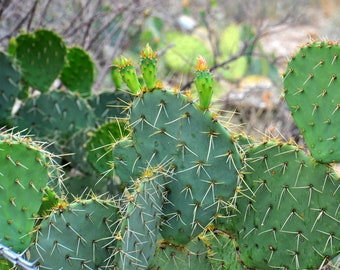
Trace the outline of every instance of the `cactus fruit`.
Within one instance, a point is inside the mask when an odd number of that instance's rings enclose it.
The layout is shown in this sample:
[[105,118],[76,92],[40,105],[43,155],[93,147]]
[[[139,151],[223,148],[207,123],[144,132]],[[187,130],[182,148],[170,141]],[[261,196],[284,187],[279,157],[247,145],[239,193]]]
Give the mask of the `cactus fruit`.
[[34,234],[34,241],[29,251],[31,261],[37,261],[36,265],[43,269],[96,269],[108,267],[108,259],[114,251],[114,240],[112,235],[111,226],[118,220],[117,207],[111,200],[102,200],[93,196],[91,199],[79,199],[68,206],[63,206],[55,210],[41,222]]
[[66,62],[60,74],[60,78],[64,85],[70,90],[74,92],[78,92],[82,97],[89,97],[91,94],[92,87],[94,80],[94,64],[91,58],[86,51],[81,48],[77,47],[67,48]]
[[0,64],[1,68],[0,79],[0,125],[5,125],[9,123],[13,106],[14,106],[15,100],[19,94],[20,90],[20,84],[21,74],[16,66],[10,58],[4,53],[0,51]]
[[32,231],[42,200],[44,192],[43,189],[49,180],[48,158],[41,146],[35,143],[28,137],[18,134],[14,134],[12,130],[7,132],[2,131],[0,135],[0,159],[1,163],[0,168],[0,242],[10,248],[17,252],[21,252],[26,249],[30,242],[31,238],[30,232]]
[[36,31],[32,34],[22,34],[17,37],[15,41],[15,52],[14,54],[21,68],[23,79],[33,87],[43,92],[46,92],[54,81],[57,78],[65,63],[66,47],[63,40],[56,34],[52,31],[42,29]]
[[339,178],[330,166],[318,163],[312,158],[304,153],[299,147],[287,143],[268,141],[250,147],[246,152],[246,164],[244,180],[251,190],[242,191],[244,195],[237,198],[237,214],[233,221],[235,231],[238,231],[237,238],[241,258],[247,267],[261,269],[314,269],[323,266],[339,252],[340,246],[339,228],[340,218],[339,207],[340,203],[339,188]]
[[50,139],[54,139],[59,142],[68,138],[75,132],[83,128],[90,126],[94,126],[94,114],[92,110],[89,106],[86,100],[73,93],[66,91],[54,90],[31,98],[27,100],[24,105],[20,108],[16,115],[15,124],[22,129],[30,129],[33,134],[39,137],[45,137]]
[[198,91],[199,99],[200,103],[200,107],[203,111],[204,110],[208,109],[210,105],[213,93],[214,80],[211,73],[210,73],[206,60],[201,56],[199,56],[197,60],[196,70],[195,75],[195,84]]
[[141,57],[140,56],[141,61],[140,66],[142,75],[145,83],[148,90],[152,90],[156,85],[157,65],[157,53],[153,51],[149,45],[148,43],[145,48],[142,50]]
[[122,83],[123,82],[122,77],[119,70],[119,63],[120,63],[119,59],[114,59],[114,60],[111,67],[111,74],[112,80],[115,86],[116,91],[117,90],[121,89]]
[[338,128],[340,124],[339,110],[340,106],[340,100],[338,90],[340,82],[337,78],[340,67],[340,62],[339,58],[340,50],[340,46],[335,43],[325,41],[308,43],[300,48],[300,50],[293,56],[288,64],[284,77],[284,96],[293,117],[302,134],[305,141],[311,153],[316,160],[327,163],[340,161],[340,145],[337,140],[338,134]]
[[141,89],[141,86],[137,75],[136,70],[131,60],[126,58],[123,56],[121,56],[119,67],[120,73],[123,80],[132,92],[133,94],[137,94]]

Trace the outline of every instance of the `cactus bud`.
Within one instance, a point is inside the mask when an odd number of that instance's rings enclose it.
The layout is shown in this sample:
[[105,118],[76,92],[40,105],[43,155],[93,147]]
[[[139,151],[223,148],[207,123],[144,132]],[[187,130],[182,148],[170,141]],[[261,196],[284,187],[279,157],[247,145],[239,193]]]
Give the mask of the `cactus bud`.
[[111,69],[112,67],[112,71],[111,74],[114,85],[115,85],[116,89],[120,89],[122,85],[122,77],[120,73],[119,64],[119,60],[117,59],[115,59],[112,64]]
[[213,88],[214,80],[212,75],[209,69],[206,61],[202,56],[198,56],[197,61],[195,76],[195,84],[198,91],[199,98],[200,102],[200,106],[202,110],[204,110],[208,109],[210,105],[213,92]]
[[142,50],[141,57],[141,65],[140,65],[143,78],[145,82],[146,86],[148,90],[155,88],[156,84],[157,64],[157,56],[156,58],[157,53],[153,51],[151,47],[150,47],[148,43],[145,48]]
[[119,66],[119,70],[123,80],[127,85],[132,92],[132,93],[137,94],[141,89],[140,83],[139,83],[135,67],[133,65],[131,60],[123,56],[121,56],[120,64]]

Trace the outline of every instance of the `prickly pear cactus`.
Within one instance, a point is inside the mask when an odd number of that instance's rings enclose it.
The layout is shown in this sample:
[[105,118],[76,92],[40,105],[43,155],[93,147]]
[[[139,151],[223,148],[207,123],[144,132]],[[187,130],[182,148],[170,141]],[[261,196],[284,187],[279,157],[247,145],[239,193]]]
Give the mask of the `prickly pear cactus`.
[[[166,90],[154,90],[136,98],[131,108],[130,121],[133,130],[132,137],[134,146],[144,162],[144,168],[148,163],[156,165],[168,162],[172,164],[173,168],[171,179],[165,187],[169,191],[168,199],[171,203],[165,204],[164,209],[165,218],[162,228],[163,237],[178,244],[185,244],[193,237],[199,234],[205,226],[209,224],[220,205],[226,202],[234,193],[238,179],[238,170],[241,166],[239,155],[231,135],[214,117],[211,112],[200,110],[197,105],[189,101],[185,96]],[[216,171],[216,167],[221,168]]]
[[[136,169],[136,174],[149,167],[155,167],[170,166],[168,172],[169,179],[165,185],[168,203],[164,203],[163,218],[161,229],[161,234],[167,240],[175,244],[184,245],[197,235],[201,233],[205,226],[212,222],[212,218],[223,204],[234,194],[239,177],[239,170],[241,166],[240,157],[233,137],[225,127],[218,122],[214,115],[206,108],[202,108],[186,96],[170,90],[156,88],[150,91],[145,89],[137,94],[130,108],[131,146],[124,144],[129,150],[128,154],[123,152],[123,148],[119,147],[118,151],[113,150],[115,162],[123,163],[117,166],[123,168],[124,161],[129,164],[126,168]],[[123,176],[118,174],[124,181],[128,181],[126,170]],[[123,59],[122,67],[129,60]],[[205,107],[209,107],[210,103],[206,102]]]
[[298,52],[293,56],[288,64],[284,77],[284,96],[293,117],[302,134],[305,141],[314,158],[319,161],[327,163],[340,161],[340,145],[338,141],[338,137],[340,121],[340,97],[338,91],[340,84],[339,78],[340,62],[340,47],[337,43],[327,42],[313,42],[302,46]]
[[109,200],[103,200],[94,197],[90,199],[79,200],[69,205],[55,210],[48,216],[44,219],[33,236],[34,240],[33,245],[29,248],[30,261],[37,261],[36,265],[41,268],[54,269],[102,269],[108,266],[108,259],[114,251],[114,241],[111,229],[112,224],[118,220],[117,207],[113,201]]
[[21,74],[17,67],[11,59],[4,53],[0,51],[0,64],[1,68],[0,77],[0,125],[7,125],[11,116],[11,113],[16,99],[19,94],[20,90],[20,84]]
[[57,77],[61,71],[65,63],[66,47],[63,40],[56,34],[53,31],[43,29],[35,31],[34,33],[27,33],[19,35],[12,43],[16,44],[11,47],[17,60],[21,68],[23,79],[33,87],[43,92],[46,92]]
[[20,134],[14,134],[13,131],[3,132],[0,133],[0,228],[0,242],[15,251],[20,252],[26,249],[31,241],[31,234],[39,209],[41,205],[44,192],[43,190],[49,179],[49,162],[47,153],[45,154],[41,146],[35,143],[28,137],[21,136]]
[[318,163],[312,158],[308,156],[299,147],[286,143],[269,141],[250,147],[246,152],[246,159],[247,167],[244,172],[245,176],[245,181],[251,190],[242,191],[243,195],[237,198],[238,215],[234,219],[234,230],[238,231],[237,238],[241,258],[247,267],[259,269],[315,269],[324,265],[339,252],[340,244],[339,230],[340,218],[339,207],[340,203],[339,188],[339,178],[330,166]]
[[79,47],[73,47],[67,49],[66,62],[60,74],[60,78],[64,85],[69,89],[74,92],[78,92],[82,97],[89,97],[91,94],[92,87],[94,80],[94,64],[91,58],[88,53]]

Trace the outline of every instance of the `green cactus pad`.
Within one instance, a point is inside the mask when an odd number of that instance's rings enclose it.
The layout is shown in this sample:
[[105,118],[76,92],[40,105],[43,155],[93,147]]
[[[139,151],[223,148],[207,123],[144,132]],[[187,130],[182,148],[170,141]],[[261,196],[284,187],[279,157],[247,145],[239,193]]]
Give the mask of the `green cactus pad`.
[[22,34],[17,37],[15,41],[16,46],[15,51],[15,56],[18,61],[22,71],[23,79],[29,83],[32,87],[44,92],[48,90],[53,82],[57,78],[65,63],[66,47],[63,40],[58,35],[52,31],[46,30],[38,30],[31,34]]
[[293,117],[302,134],[305,141],[311,153],[316,160],[327,163],[340,161],[340,145],[338,141],[339,128],[340,124],[340,96],[338,90],[340,86],[339,76],[340,64],[340,48],[337,44],[326,42],[313,42],[305,45],[293,56],[288,65],[284,77],[284,96]]
[[208,248],[209,252],[209,258],[213,269],[239,270],[243,270],[244,268],[241,263],[239,256],[237,252],[238,245],[233,237],[217,229],[213,232],[209,231],[200,236],[201,240],[205,243]]
[[164,185],[166,174],[164,175],[161,168],[150,168],[145,170],[140,178],[135,179],[133,187],[129,190],[131,194],[127,195],[126,204],[121,227],[122,242],[121,249],[122,251],[119,256],[119,261],[120,269],[147,269],[155,253],[159,229],[162,213],[162,207],[164,199]]
[[19,110],[16,115],[15,124],[21,128],[19,129],[28,129],[35,135],[57,140],[59,142],[66,139],[78,130],[82,129],[82,128],[94,126],[94,114],[92,109],[84,99],[74,94],[67,91],[54,90],[29,99],[25,103]]
[[164,270],[184,270],[182,269],[195,270],[201,269],[208,270],[213,269],[209,259],[208,249],[204,242],[196,238],[195,238],[186,245],[185,247],[181,246],[177,246],[163,240],[164,241],[159,241],[154,259],[149,269],[155,270],[159,269]]
[[339,178],[331,167],[316,162],[299,148],[288,143],[276,142],[266,142],[250,147],[246,152],[246,161],[248,165],[244,172],[247,185],[253,191],[243,190],[237,199],[238,213],[233,219],[234,229],[238,231],[237,240],[242,260],[247,267],[259,269],[315,269],[325,264],[339,252],[340,244],[339,226],[340,222],[340,213]]
[[113,148],[113,159],[115,172],[119,179],[120,184],[123,190],[126,187],[132,186],[134,178],[135,180],[141,173],[142,164],[141,155],[137,153],[132,140],[127,139],[123,139],[116,143]]
[[15,101],[15,100],[19,94],[20,90],[20,84],[21,74],[18,69],[10,58],[4,53],[0,51],[0,64],[1,68],[0,77],[0,126],[8,124]]
[[96,198],[85,200],[80,200],[73,203],[66,207],[52,212],[49,217],[45,218],[39,226],[34,236],[34,244],[29,248],[31,262],[37,260],[37,265],[42,269],[71,269],[102,269],[107,267],[108,263],[107,259],[111,256],[114,246],[111,229],[112,224],[118,219],[117,208],[114,202],[102,200]]
[[134,146],[142,161],[142,167],[155,166],[161,166],[165,164],[172,164],[172,170],[169,170],[170,179],[166,185],[169,203],[165,203],[164,210],[165,218],[162,227],[162,234],[164,238],[177,244],[185,244],[198,234],[210,223],[218,208],[228,200],[234,194],[239,176],[237,171],[241,166],[239,155],[231,135],[214,117],[212,113],[208,111],[202,112],[195,103],[189,102],[184,95],[165,90],[154,90],[136,98],[131,108],[130,123],[133,130],[132,137]]
[[30,137],[23,137],[19,134],[13,134],[9,132],[1,132],[0,137],[0,232],[0,242],[15,251],[20,252],[26,249],[30,243],[31,237],[30,233],[33,229],[36,217],[42,203],[43,193],[43,189],[47,184],[49,177],[48,167],[49,165],[43,150],[40,146],[31,141]]
[[60,78],[64,85],[69,89],[74,92],[78,92],[81,96],[85,97],[89,97],[91,94],[92,87],[94,80],[94,64],[91,58],[88,53],[79,47],[71,47],[73,48],[68,48],[66,58],[67,60],[61,72]]

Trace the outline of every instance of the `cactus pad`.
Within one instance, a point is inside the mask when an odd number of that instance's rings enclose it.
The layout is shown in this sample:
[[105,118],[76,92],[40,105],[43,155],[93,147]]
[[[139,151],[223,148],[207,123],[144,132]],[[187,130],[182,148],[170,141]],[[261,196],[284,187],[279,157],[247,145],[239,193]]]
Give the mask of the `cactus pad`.
[[284,77],[284,95],[293,117],[303,136],[306,143],[314,158],[319,161],[327,163],[340,161],[340,145],[338,141],[338,137],[340,122],[340,98],[339,91],[340,83],[339,79],[340,61],[340,46],[336,44],[328,42],[313,42],[305,45],[293,56],[288,65]]
[[117,209],[113,202],[94,198],[86,200],[79,200],[65,207],[54,211],[42,221],[35,235],[34,243],[30,248],[30,261],[38,260],[37,264],[40,268],[55,269],[97,269],[107,267],[108,263],[107,258],[109,258],[112,252],[113,244],[112,233],[110,227],[117,219]]
[[22,34],[17,37],[15,41],[16,45],[15,52],[15,56],[19,63],[23,74],[23,79],[33,87],[43,92],[47,91],[58,76],[64,65],[66,52],[66,47],[63,40],[56,34],[52,31],[46,30],[38,30],[31,34]]
[[29,137],[21,137],[20,134],[11,134],[10,132],[2,133],[0,135],[0,228],[0,242],[18,252],[25,250],[29,245],[31,238],[30,232],[32,231],[38,211],[42,203],[43,193],[43,189],[46,185],[49,177],[48,172],[48,162],[41,147],[33,142]]
[[8,124],[15,101],[16,97],[19,95],[20,89],[20,83],[21,75],[17,68],[9,57],[4,53],[0,51],[0,64],[1,68],[0,79],[0,125],[4,125]]
[[81,96],[86,97],[91,95],[92,86],[94,81],[94,64],[91,58],[86,51],[81,48],[77,47],[73,47],[68,49],[66,57],[67,60],[62,70],[60,77],[61,80],[66,87],[72,91],[80,93]]
[[235,230],[239,231],[237,239],[242,260],[247,267],[261,269],[315,269],[325,264],[339,252],[340,244],[339,230],[340,220],[339,207],[340,203],[339,188],[339,178],[331,167],[316,162],[299,148],[288,143],[276,142],[266,142],[251,147],[246,151],[247,170],[245,170],[245,181],[252,191],[243,191],[244,196],[237,198],[238,214],[234,220]]
[[162,228],[162,236],[169,241],[176,241],[176,244],[184,244],[200,233],[205,226],[210,223],[218,208],[234,194],[239,176],[237,171],[241,166],[239,155],[231,135],[214,117],[212,113],[208,111],[202,112],[195,103],[189,102],[186,96],[165,90],[154,90],[136,98],[131,108],[130,123],[133,130],[132,137],[136,151],[141,155],[144,168],[168,163],[172,163],[171,180],[165,185],[168,192],[168,199],[171,203],[165,204],[164,209],[165,218]]

